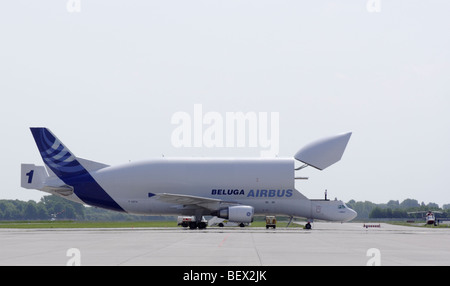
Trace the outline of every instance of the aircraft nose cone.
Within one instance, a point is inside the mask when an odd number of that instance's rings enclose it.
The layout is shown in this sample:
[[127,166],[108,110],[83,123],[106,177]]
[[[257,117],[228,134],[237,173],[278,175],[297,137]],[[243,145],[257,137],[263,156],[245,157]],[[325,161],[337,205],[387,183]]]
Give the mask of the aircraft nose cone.
[[346,220],[347,222],[352,220],[357,216],[357,212],[352,209],[349,209],[349,211],[348,216]]

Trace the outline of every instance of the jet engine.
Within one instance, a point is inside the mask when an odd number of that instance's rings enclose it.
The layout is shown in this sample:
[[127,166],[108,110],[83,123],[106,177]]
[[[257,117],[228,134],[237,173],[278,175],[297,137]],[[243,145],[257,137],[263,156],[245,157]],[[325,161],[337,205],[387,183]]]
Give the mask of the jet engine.
[[249,206],[231,206],[220,210],[213,214],[217,216],[217,217],[227,219],[231,222],[249,223],[253,221],[254,209],[253,207]]

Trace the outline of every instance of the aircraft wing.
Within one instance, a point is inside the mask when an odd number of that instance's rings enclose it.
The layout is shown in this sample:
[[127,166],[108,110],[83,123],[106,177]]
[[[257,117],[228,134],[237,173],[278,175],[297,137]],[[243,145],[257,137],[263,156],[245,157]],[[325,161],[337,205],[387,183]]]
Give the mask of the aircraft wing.
[[188,195],[175,194],[165,193],[158,193],[153,196],[159,200],[169,203],[177,204],[187,206],[191,206],[204,208],[208,209],[212,211],[216,211],[222,208],[229,206],[239,205],[238,203],[234,202],[222,201],[224,200],[203,197]]

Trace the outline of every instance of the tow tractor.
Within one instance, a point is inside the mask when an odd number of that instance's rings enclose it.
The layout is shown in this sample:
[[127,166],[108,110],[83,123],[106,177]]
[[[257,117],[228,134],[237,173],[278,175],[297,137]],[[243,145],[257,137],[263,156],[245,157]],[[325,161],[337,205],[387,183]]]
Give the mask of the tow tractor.
[[266,216],[266,229],[270,229],[268,228],[271,227],[274,229],[276,228],[276,217],[274,216]]

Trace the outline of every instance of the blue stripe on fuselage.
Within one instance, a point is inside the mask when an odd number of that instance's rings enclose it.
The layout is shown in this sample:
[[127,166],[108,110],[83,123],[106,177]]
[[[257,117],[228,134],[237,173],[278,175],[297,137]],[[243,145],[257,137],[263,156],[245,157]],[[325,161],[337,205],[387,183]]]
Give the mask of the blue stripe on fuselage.
[[74,187],[74,191],[77,196],[84,202],[89,205],[95,206],[112,210],[116,211],[125,212],[125,210],[118,205],[95,180],[88,172],[84,174],[79,176],[74,177],[62,178],[62,179],[66,184]]

